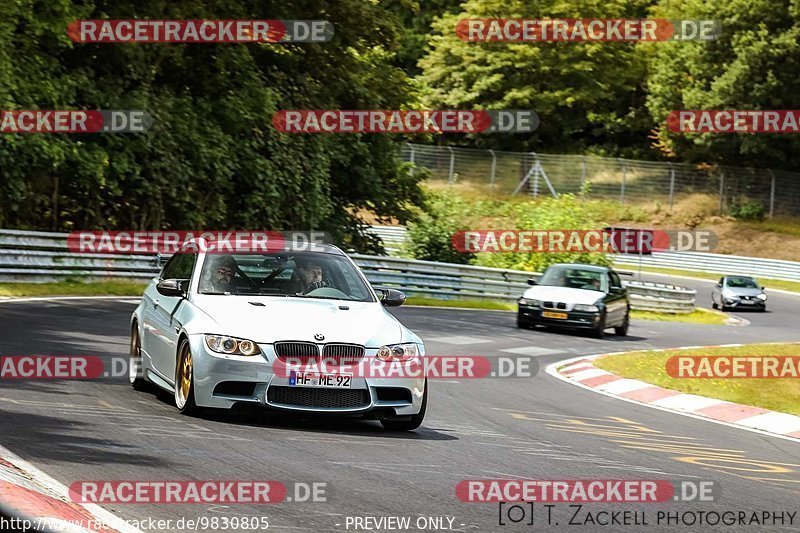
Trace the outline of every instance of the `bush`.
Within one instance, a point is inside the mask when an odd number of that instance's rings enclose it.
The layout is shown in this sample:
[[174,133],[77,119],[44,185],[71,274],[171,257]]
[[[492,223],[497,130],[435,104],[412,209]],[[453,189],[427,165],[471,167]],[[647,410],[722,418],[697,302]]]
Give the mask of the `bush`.
[[453,246],[451,239],[456,231],[469,228],[469,205],[461,198],[444,193],[431,192],[426,195],[422,213],[415,222],[408,224],[408,240],[404,251],[415,259],[462,264],[469,264],[474,258],[474,254],[458,252]]
[[765,219],[765,207],[760,203],[744,199],[733,201],[730,207],[730,215],[741,220],[754,220],[759,221]]
[[585,202],[570,193],[559,197],[533,201],[516,201],[487,200],[469,201],[452,193],[428,192],[422,213],[415,222],[408,226],[408,239],[405,250],[406,254],[417,259],[463,264],[469,263],[485,266],[517,270],[540,271],[554,263],[569,262],[610,265],[612,261],[609,255],[597,253],[461,253],[453,248],[451,240],[454,233],[463,229],[482,230],[488,229],[545,230],[550,229],[561,230],[600,229],[604,227],[604,206],[593,202]]

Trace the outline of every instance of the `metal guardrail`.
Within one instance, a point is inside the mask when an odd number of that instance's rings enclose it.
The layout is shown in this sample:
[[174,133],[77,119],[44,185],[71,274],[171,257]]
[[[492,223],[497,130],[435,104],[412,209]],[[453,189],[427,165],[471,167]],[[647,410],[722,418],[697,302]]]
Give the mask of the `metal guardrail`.
[[[5,230],[0,230],[0,282],[42,282],[78,278],[85,280],[122,279],[143,281],[152,279],[159,271],[157,257],[150,255],[74,253],[67,250],[66,242],[67,234]],[[352,254],[351,256],[364,272],[368,280],[375,285],[390,285],[400,289],[410,296],[421,296],[442,299],[467,299],[504,301],[513,302],[529,287],[528,278],[539,278],[540,273],[405,259],[401,258]],[[694,310],[695,291],[670,285],[634,282],[628,282],[632,308],[679,313]]]
[[[742,275],[760,278],[794,281],[800,281],[800,262],[741,256],[696,252],[655,252],[651,255],[641,255],[641,263],[643,267],[660,268],[669,268],[724,275]],[[631,255],[617,255],[614,263],[633,267],[639,265],[639,256]]]
[[[800,281],[800,262],[772,259],[698,252],[655,252],[650,255],[641,255],[642,267],[659,268],[670,268],[698,272],[726,275],[744,275],[753,277],[791,281]],[[404,226],[371,226],[368,231],[384,239],[386,251],[390,254],[400,249],[407,236]],[[640,256],[634,255],[616,254],[614,260],[615,265],[623,265],[631,267],[639,267]]]

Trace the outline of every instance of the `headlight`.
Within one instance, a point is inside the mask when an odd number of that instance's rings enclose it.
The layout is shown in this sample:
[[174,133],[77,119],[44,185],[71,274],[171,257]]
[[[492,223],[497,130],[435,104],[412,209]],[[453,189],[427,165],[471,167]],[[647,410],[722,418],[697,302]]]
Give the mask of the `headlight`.
[[757,295],[757,298],[763,301],[766,301],[767,299],[767,295],[763,293]]
[[534,307],[539,307],[541,306],[541,302],[540,300],[532,299],[528,299],[523,297],[518,300],[519,305],[529,306]]
[[248,340],[235,338],[226,336],[214,335],[204,335],[205,343],[210,350],[219,353],[233,355],[253,356],[262,353],[255,342]]
[[376,356],[379,360],[386,361],[407,361],[416,358],[418,354],[417,344],[413,343],[408,343],[404,344],[400,344],[383,346],[378,349]]
[[580,304],[576,304],[573,308],[573,310],[577,311],[592,312],[599,312],[599,307],[595,305]]

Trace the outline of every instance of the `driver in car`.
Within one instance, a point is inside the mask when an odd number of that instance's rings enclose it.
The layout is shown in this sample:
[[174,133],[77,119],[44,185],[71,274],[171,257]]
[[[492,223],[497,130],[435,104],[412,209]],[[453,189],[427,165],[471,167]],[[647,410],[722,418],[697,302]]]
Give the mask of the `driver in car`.
[[302,286],[306,287],[301,292],[305,294],[319,288],[326,287],[330,285],[323,280],[323,272],[322,267],[318,264],[312,264],[307,265],[299,270]]
[[238,269],[237,261],[231,255],[220,255],[220,256],[212,258],[211,271],[209,282],[207,290],[214,292],[229,292],[233,287],[233,279]]

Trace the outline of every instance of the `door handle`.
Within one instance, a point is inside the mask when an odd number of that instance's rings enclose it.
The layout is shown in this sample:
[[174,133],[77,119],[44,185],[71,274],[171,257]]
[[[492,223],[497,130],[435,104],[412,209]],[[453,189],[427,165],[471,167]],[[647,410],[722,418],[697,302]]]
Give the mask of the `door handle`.
[[154,300],[153,301],[153,307],[156,308],[158,307],[159,301],[160,300],[156,299]]

